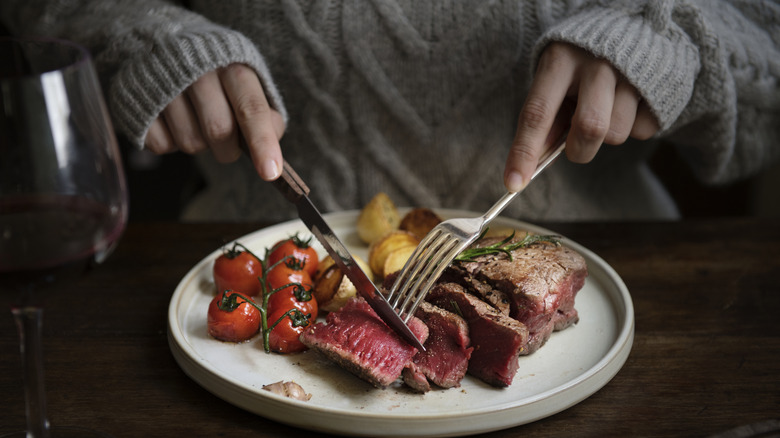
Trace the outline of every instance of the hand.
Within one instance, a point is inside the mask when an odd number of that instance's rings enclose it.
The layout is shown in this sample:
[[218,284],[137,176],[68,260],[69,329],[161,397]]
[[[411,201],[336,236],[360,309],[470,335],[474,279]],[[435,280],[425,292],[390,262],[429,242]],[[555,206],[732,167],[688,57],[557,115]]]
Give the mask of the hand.
[[282,157],[279,141],[285,131],[282,115],[270,107],[256,73],[250,68],[242,64],[234,64],[206,73],[169,104],[152,124],[146,137],[145,146],[153,152],[160,154],[173,152],[179,150],[192,155],[210,149],[216,160],[223,163],[233,162],[242,154],[239,145],[242,136],[248,147],[254,165],[259,175],[266,180],[276,179],[282,171]]
[[563,43],[551,43],[543,52],[530,90],[519,118],[516,134],[505,167],[504,180],[508,190],[517,192],[528,183],[535,170],[540,157],[569,126],[569,131],[566,142],[566,156],[573,162],[586,163],[592,160],[602,143],[614,145],[622,144],[629,136],[642,140],[652,137],[659,129],[658,123],[633,86],[626,81],[607,60],[599,59],[577,47]]

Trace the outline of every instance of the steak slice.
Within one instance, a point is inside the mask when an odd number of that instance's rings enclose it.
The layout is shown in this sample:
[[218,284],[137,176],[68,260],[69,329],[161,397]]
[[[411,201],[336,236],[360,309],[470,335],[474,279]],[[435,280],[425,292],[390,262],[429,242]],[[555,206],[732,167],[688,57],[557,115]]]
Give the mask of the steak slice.
[[563,330],[578,322],[579,318],[578,313],[576,309],[573,308],[567,311],[563,311],[559,309],[556,313],[553,319],[554,327],[554,331],[558,331]]
[[[512,259],[504,254],[477,257],[474,261],[460,263],[459,267],[470,276],[504,293],[510,302],[510,316],[525,324],[532,336],[525,354],[533,353],[546,342],[553,330],[565,328],[578,321],[577,313],[574,308],[575,296],[582,287],[588,274],[586,262],[580,254],[569,248],[548,242],[539,242],[511,251]],[[483,246],[498,242],[501,238],[490,238],[479,241],[476,245]],[[520,240],[519,236],[512,240]]]
[[[340,310],[327,314],[326,323],[318,322],[300,336],[300,341],[311,349],[319,352],[352,373],[379,388],[387,387],[400,377],[403,369],[411,362],[412,358],[418,350],[407,343],[389,327],[385,324],[364,299],[358,297],[350,299]],[[418,318],[411,318],[409,325],[411,330],[423,343],[428,336],[428,329]]]
[[470,293],[477,296],[501,312],[506,315],[510,315],[510,302],[506,294],[502,291],[495,289],[490,285],[474,277],[473,275],[454,263],[445,270],[438,281],[439,283],[454,282],[460,284]]
[[402,371],[402,377],[405,384],[418,392],[423,393],[427,392],[431,390],[431,386],[430,382],[425,374],[414,362],[410,362]]
[[443,283],[435,285],[426,298],[430,303],[462,316],[468,324],[471,343],[473,349],[468,367],[468,373],[493,386],[505,387],[510,385],[518,368],[518,357],[526,347],[528,340],[528,330],[522,323],[501,313],[490,305],[465,291],[463,287],[456,283]]
[[402,375],[406,384],[420,392],[430,391],[429,381],[442,388],[458,387],[466,373],[473,348],[470,347],[469,330],[466,321],[456,314],[435,306],[426,302],[422,302],[416,311],[415,316],[421,320],[429,329],[429,335],[424,345],[426,350],[417,352],[413,358],[412,363],[404,369]]

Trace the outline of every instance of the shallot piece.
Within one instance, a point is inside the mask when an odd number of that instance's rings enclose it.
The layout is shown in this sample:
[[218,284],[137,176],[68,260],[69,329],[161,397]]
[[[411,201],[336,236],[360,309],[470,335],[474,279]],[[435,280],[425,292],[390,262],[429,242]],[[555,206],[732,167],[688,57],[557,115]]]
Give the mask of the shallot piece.
[[307,401],[311,399],[312,395],[306,393],[300,385],[291,381],[288,382],[280,381],[271,384],[265,385],[261,388],[275,394],[302,401]]

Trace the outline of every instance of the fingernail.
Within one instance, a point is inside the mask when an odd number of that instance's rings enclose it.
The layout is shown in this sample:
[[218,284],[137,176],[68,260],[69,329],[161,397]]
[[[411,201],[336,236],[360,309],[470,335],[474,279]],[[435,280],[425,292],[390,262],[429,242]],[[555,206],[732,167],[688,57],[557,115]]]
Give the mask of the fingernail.
[[513,192],[517,192],[522,190],[525,184],[522,176],[519,172],[515,171],[511,171],[505,179],[505,184],[508,191]]
[[276,179],[280,175],[279,171],[279,167],[274,160],[266,160],[262,166],[262,175],[263,179],[270,181]]

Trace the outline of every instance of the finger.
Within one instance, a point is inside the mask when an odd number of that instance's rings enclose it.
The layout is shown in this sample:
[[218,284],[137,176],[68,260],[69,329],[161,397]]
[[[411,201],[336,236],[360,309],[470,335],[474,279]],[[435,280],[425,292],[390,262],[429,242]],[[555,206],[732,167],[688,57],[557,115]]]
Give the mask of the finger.
[[615,95],[609,127],[607,134],[604,139],[604,143],[614,145],[618,145],[625,142],[630,134],[634,124],[640,99],[635,89],[627,81],[619,81],[615,90]]
[[284,134],[286,128],[282,114],[275,110],[271,110],[271,123],[278,140],[281,140]]
[[270,108],[258,78],[254,71],[242,64],[234,64],[220,70],[219,74],[242,134],[248,146],[253,163],[259,175],[266,180],[274,180],[280,175],[282,167],[282,156],[279,142],[278,127],[274,119],[274,111]]
[[659,131],[660,127],[657,120],[646,103],[644,101],[640,102],[636,115],[636,118],[630,134],[631,137],[641,140],[646,140],[650,138]]
[[519,116],[517,130],[507,160],[504,175],[504,181],[508,191],[519,191],[528,183],[536,168],[540,157],[549,143],[549,135],[560,107],[566,95],[568,89],[567,85],[571,84],[574,72],[574,66],[556,50],[547,49],[542,56],[529,93]]
[[617,78],[615,72],[607,62],[596,62],[582,72],[577,100],[577,107],[573,116],[571,128],[568,135],[566,151],[568,159],[574,162],[583,163],[590,162],[600,147],[609,129]]
[[239,134],[232,110],[216,72],[212,70],[200,78],[188,88],[187,95],[196,114],[203,137],[218,162],[226,163],[235,161],[241,154],[238,143]]
[[196,115],[188,99],[184,95],[179,95],[165,109],[163,112],[164,117],[174,142],[180,150],[186,153],[193,154],[203,151],[208,147],[202,136],[198,120]]
[[147,133],[144,145],[147,149],[157,154],[165,154],[177,151],[178,149],[173,141],[173,140],[162,115],[153,121]]

